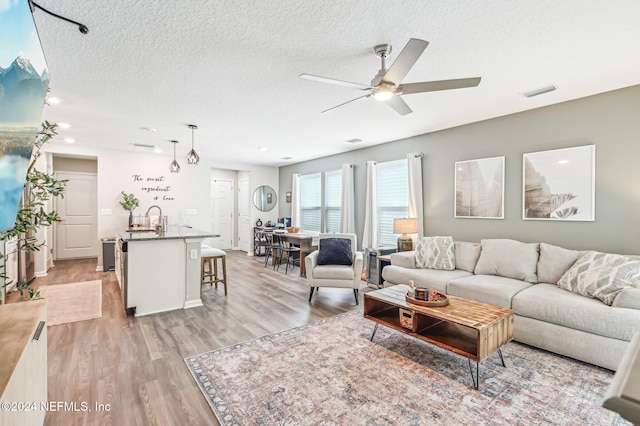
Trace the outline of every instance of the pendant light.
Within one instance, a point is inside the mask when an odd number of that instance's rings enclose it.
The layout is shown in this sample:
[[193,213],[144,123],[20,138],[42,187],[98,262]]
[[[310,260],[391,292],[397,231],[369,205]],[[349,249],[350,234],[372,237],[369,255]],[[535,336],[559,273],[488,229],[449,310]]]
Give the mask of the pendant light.
[[180,167],[176,160],[176,144],[180,143],[179,142],[175,140],[173,140],[169,141],[174,144],[174,159],[170,166],[170,171],[173,173],[177,173],[180,171]]
[[195,152],[194,147],[194,130],[197,129],[197,125],[189,124],[188,127],[191,128],[192,132],[192,148],[188,154],[187,155],[187,163],[190,165],[197,165],[199,161],[199,157],[197,153]]

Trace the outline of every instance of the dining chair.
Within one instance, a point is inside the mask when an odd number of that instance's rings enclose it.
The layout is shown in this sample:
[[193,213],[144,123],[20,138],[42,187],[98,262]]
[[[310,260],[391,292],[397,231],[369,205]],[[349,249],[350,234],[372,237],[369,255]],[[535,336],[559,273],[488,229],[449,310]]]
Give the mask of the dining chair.
[[274,233],[274,238],[276,249],[278,254],[277,259],[277,269],[278,271],[284,254],[286,254],[286,263],[285,274],[289,273],[288,272],[288,267],[291,262],[295,263],[296,257],[296,252],[297,254],[298,263],[300,258],[300,248],[295,246],[291,243],[285,239],[281,233]]

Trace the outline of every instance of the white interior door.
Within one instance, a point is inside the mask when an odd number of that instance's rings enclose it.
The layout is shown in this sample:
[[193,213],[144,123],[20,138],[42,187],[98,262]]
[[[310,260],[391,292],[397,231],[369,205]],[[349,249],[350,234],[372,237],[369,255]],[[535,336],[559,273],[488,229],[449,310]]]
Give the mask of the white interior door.
[[89,173],[65,172],[59,172],[55,174],[58,179],[66,179],[67,181],[64,197],[56,199],[56,208],[62,220],[56,226],[56,259],[98,257],[97,218],[97,192],[96,175]]
[[250,239],[252,236],[250,226],[249,182],[248,179],[241,179],[238,183],[238,215],[239,219],[238,228],[239,249],[246,252],[250,252]]
[[213,179],[211,183],[211,205],[212,216],[211,220],[212,226],[212,232],[221,236],[210,240],[212,245],[217,248],[224,249],[229,249],[233,248],[233,207],[234,203],[233,197],[234,193],[232,180],[218,179]]

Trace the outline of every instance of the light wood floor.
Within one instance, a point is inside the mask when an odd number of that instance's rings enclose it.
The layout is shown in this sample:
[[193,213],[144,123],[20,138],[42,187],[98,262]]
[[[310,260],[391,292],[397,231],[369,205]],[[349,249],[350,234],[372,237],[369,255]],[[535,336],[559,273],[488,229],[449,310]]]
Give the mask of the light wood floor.
[[216,419],[184,363],[186,357],[305,324],[322,318],[362,307],[362,291],[368,291],[363,282],[359,306],[355,305],[353,293],[350,289],[324,288],[314,295],[313,302],[308,304],[308,289],[297,268],[285,275],[283,266],[279,272],[263,266],[263,258],[247,256],[245,252],[228,252],[227,259],[229,295],[225,297],[222,284],[217,290],[207,286],[203,287],[203,301],[205,306],[136,318],[125,315],[114,272],[95,272],[96,259],[58,261],[45,278],[37,278],[32,285],[36,287],[82,281],[101,279],[103,287],[102,318],[48,327],[48,401],[87,403],[93,411],[95,403],[110,404],[110,411],[99,412],[63,411],[46,413],[45,425],[217,425]]

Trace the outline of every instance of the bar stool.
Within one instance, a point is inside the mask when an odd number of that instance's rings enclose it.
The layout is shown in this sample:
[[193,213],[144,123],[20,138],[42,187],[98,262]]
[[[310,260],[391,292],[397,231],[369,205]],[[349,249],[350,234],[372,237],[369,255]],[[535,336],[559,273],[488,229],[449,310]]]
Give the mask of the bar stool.
[[[226,254],[223,250],[211,247],[203,244],[201,247],[201,285],[210,284],[217,289],[219,281],[224,284],[225,295],[227,295],[227,286],[226,263]],[[222,269],[222,278],[218,278],[218,259],[221,259]]]

